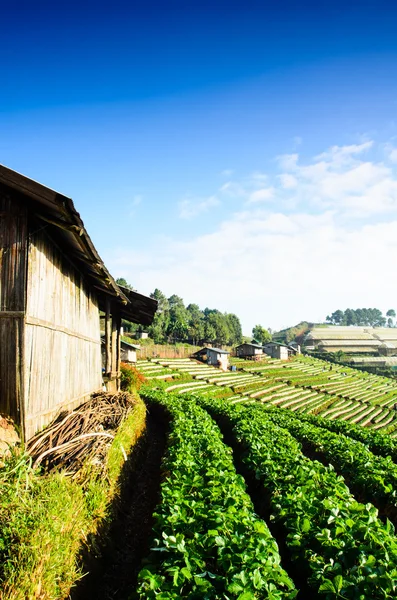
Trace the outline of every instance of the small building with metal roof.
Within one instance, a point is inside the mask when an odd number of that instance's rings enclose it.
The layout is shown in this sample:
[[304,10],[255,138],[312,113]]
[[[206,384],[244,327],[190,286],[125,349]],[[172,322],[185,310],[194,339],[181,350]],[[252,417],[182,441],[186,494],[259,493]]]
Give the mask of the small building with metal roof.
[[263,347],[264,353],[273,358],[283,360],[287,360],[292,355],[297,354],[297,349],[292,347],[288,345],[277,342],[267,342]]
[[[133,364],[137,364],[137,352],[141,350],[141,347],[138,345],[129,343],[122,339],[120,343],[120,361]],[[105,342],[105,338],[103,335],[102,340],[102,366],[103,370],[105,369],[106,361]]]
[[220,368],[225,371],[228,369],[228,357],[230,353],[227,351],[222,349],[209,347],[204,347],[198,351],[193,354],[193,358],[194,357],[205,362],[209,365],[216,366]]
[[246,342],[239,345],[235,347],[236,356],[240,358],[247,358],[257,360],[263,357],[263,347],[261,344],[251,343]]

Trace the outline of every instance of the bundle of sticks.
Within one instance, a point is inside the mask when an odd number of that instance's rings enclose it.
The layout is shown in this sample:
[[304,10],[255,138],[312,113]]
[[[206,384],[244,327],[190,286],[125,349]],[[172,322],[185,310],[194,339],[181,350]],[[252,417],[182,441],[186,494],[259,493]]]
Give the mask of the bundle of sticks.
[[27,445],[27,450],[33,460],[33,467],[41,465],[48,471],[55,469],[65,469],[71,476],[77,476],[83,466],[88,464],[95,465],[99,470],[103,469],[108,449],[120,424],[134,407],[134,401],[132,396],[124,392],[113,394],[104,392],[94,394],[91,399],[76,409],[68,413],[63,412],[44,430],[30,439]]

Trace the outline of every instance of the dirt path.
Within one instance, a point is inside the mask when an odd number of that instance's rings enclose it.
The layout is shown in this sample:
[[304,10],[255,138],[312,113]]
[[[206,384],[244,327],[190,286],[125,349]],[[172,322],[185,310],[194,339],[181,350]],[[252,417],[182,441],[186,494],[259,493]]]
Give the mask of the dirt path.
[[149,414],[146,434],[131,458],[126,482],[122,491],[121,502],[117,517],[112,524],[101,558],[91,563],[89,572],[70,595],[71,600],[125,600],[136,590],[138,573],[141,567],[141,561],[148,553],[151,540],[151,531],[153,523],[152,515],[160,496],[160,468],[166,440],[166,423],[161,418]]

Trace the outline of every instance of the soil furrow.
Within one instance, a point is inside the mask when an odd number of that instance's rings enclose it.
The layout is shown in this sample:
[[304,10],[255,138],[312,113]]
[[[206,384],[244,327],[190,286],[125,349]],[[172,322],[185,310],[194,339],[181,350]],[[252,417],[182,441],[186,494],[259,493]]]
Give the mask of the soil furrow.
[[122,487],[114,518],[105,538],[105,544],[100,547],[100,557],[86,556],[85,570],[87,574],[77,585],[70,595],[70,600],[119,600],[128,598],[137,587],[137,576],[141,567],[142,560],[148,553],[150,544],[154,510],[160,499],[161,467],[161,460],[165,449],[167,424],[163,415],[147,414],[147,431],[127,461],[122,480]]

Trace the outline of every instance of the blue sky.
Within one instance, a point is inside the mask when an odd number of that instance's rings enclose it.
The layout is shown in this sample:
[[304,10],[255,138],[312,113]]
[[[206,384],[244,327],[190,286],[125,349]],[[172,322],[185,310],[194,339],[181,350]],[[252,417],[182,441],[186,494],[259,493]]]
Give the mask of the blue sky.
[[166,294],[179,293],[186,301],[238,313],[247,334],[256,322],[276,329],[304,319],[320,320],[337,308],[365,306],[396,307],[393,277],[397,255],[397,151],[397,9],[389,2],[168,2],[61,3],[18,2],[2,11],[2,90],[0,96],[0,162],[72,197],[101,256],[115,276],[124,276],[144,294],[159,286]]

